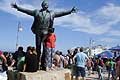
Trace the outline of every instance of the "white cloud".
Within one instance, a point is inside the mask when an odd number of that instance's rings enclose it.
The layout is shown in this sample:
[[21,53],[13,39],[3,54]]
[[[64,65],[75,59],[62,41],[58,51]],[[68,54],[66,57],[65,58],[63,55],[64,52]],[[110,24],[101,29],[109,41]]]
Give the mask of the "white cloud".
[[109,34],[113,36],[120,36],[120,31],[116,30],[112,30],[114,31],[110,31]]
[[[95,34],[99,35],[107,33],[109,33],[113,34],[114,32],[114,35],[118,33],[119,32],[112,31],[110,33],[110,30],[112,30],[113,27],[112,26],[118,23],[119,21],[120,23],[120,6],[117,6],[111,3],[111,4],[106,5],[99,9],[89,14],[85,14],[85,12],[81,11],[78,12],[80,13],[70,15],[68,16],[63,17],[56,19],[55,20],[55,27],[58,26],[65,27],[69,29],[72,29],[72,31],[78,31],[87,33],[91,34]],[[24,17],[24,18],[28,17],[27,18],[31,16],[27,16],[24,14],[23,16],[23,14],[19,12],[14,9],[11,8],[10,3],[12,3],[12,0],[3,0],[3,2],[0,2],[0,10],[2,10],[11,14],[13,14],[19,17]],[[21,6],[25,6],[23,7],[30,9],[34,9],[34,7],[32,5],[28,4],[24,4]],[[39,7],[40,5],[39,3],[39,5],[37,4]]]
[[99,40],[102,42],[111,43],[118,42],[118,39],[110,38],[103,38]]
[[[31,17],[23,13],[16,11],[17,10],[11,7],[11,3],[13,3],[13,0],[3,0],[3,2],[0,2],[0,7],[1,5],[0,10],[1,10],[8,13],[12,14],[18,17],[19,19],[19,17],[26,18],[31,18]],[[29,9],[34,9],[34,7],[30,5],[26,4],[23,4],[22,6]]]
[[106,27],[108,26],[104,24],[100,25],[97,24],[92,22],[92,20],[87,16],[80,14],[81,15],[77,14],[75,14],[68,16],[59,18],[58,20],[57,18],[55,24],[58,25],[62,25],[62,27],[66,27],[72,29],[74,31],[79,31],[89,33],[96,34],[100,34],[104,33],[110,29],[110,27]]
[[113,5],[115,4],[109,4],[105,6],[104,6],[100,9],[99,9],[92,13],[88,15],[79,13],[80,14],[76,14],[62,18],[60,19],[62,20],[56,20],[56,24],[61,25],[64,27],[70,28],[74,31],[78,31],[94,34],[101,34],[108,33],[111,29],[112,31],[112,26],[116,24],[120,21],[120,17],[119,12],[120,14],[120,7],[118,6]]

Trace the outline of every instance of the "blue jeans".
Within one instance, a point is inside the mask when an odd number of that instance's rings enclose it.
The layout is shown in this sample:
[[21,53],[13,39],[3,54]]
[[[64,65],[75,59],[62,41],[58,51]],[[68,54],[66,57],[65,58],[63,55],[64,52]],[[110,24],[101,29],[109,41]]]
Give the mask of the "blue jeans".
[[53,63],[53,57],[55,50],[54,48],[45,48],[45,64],[46,62],[45,66],[49,68],[51,68]]

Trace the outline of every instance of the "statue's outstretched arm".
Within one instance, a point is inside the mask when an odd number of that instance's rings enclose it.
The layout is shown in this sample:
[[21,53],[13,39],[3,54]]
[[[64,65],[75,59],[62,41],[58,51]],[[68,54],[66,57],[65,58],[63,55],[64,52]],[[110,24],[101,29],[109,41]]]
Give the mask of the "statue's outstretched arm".
[[72,9],[67,11],[57,12],[54,13],[54,17],[59,17],[63,16],[76,12],[76,10],[74,6]]
[[25,13],[29,15],[34,16],[34,10],[31,10],[20,7],[15,3],[16,4],[11,4],[11,6],[21,12]]

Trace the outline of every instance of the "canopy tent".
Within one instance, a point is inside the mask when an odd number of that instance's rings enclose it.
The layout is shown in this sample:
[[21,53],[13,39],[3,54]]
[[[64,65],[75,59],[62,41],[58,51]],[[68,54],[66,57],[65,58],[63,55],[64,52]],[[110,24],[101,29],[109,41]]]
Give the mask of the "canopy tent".
[[120,46],[118,45],[116,46],[111,48],[108,50],[115,51],[120,51]]
[[114,56],[112,52],[108,51],[105,51],[101,53],[96,55],[97,56],[101,56],[101,58],[113,58]]

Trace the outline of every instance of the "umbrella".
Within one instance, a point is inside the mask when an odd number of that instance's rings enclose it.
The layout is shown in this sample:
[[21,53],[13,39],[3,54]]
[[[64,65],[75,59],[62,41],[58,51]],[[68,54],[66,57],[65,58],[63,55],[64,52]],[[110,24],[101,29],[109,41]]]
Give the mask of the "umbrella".
[[112,52],[108,51],[105,51],[101,53],[96,55],[97,56],[101,56],[101,58],[113,58],[114,56]]
[[120,51],[120,46],[118,45],[116,46],[111,48],[108,50],[116,51]]

